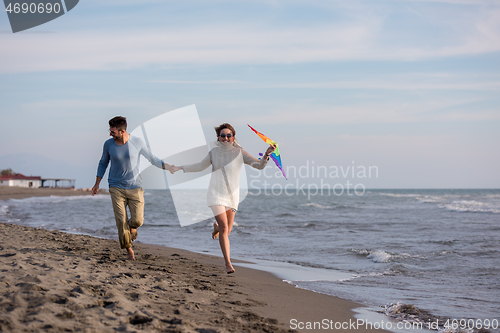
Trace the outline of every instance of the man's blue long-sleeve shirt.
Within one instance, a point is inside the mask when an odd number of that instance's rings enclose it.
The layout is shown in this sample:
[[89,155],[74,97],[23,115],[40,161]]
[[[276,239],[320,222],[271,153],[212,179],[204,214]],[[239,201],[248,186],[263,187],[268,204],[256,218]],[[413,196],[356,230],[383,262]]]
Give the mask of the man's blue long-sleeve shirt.
[[124,189],[132,189],[142,187],[142,180],[139,174],[140,166],[140,155],[142,155],[153,165],[162,168],[164,162],[154,155],[148,148],[143,140],[137,137],[130,136],[128,141],[123,145],[117,145],[113,138],[106,141],[103,147],[103,153],[98,165],[97,176],[102,178],[110,161],[111,163],[108,179],[109,187],[116,187]]

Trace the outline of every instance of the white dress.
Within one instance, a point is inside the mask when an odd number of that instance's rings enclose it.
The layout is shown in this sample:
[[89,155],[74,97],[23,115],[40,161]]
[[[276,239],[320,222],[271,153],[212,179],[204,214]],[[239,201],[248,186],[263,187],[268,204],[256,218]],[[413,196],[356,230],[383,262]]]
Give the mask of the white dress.
[[219,205],[229,207],[237,210],[239,202],[239,186],[240,174],[243,163],[247,164],[259,170],[264,168],[268,162],[264,157],[260,160],[252,156],[240,147],[233,145],[227,146],[220,145],[212,149],[202,161],[198,163],[182,166],[184,172],[197,172],[202,171],[212,165],[212,172],[207,195],[207,206]]

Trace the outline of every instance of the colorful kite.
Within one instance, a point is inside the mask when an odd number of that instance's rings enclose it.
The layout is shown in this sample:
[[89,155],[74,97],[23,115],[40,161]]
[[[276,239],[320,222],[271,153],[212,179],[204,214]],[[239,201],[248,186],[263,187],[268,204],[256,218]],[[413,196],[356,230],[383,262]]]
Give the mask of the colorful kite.
[[[261,133],[255,130],[254,128],[247,124],[260,138],[268,144],[272,145],[276,145],[276,148],[270,156],[281,171],[286,180],[287,178],[283,169],[280,155],[279,148],[277,143]],[[261,152],[260,156],[264,156]]]

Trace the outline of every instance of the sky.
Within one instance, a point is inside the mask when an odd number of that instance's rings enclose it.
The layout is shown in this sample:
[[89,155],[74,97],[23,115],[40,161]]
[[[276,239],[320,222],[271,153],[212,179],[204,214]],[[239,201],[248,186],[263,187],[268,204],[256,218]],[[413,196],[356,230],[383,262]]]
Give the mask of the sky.
[[[275,174],[274,165],[265,176],[248,168],[247,172],[257,188],[264,183],[299,186],[303,184],[359,184],[367,188],[500,188],[500,0],[424,0],[308,1],[236,0],[226,1],[82,0],[73,10],[50,22],[19,33],[12,33],[6,12],[0,11],[0,168],[43,177],[75,177],[77,187],[92,187],[103,144],[109,137],[107,121],[117,115],[127,116],[130,130],[168,111],[195,104],[207,142],[215,139],[213,127],[227,121],[235,127],[240,144],[255,157],[267,147],[246,125],[250,125],[279,143],[284,165],[292,176],[287,181]],[[319,167],[329,171],[319,177],[312,172]],[[372,175],[357,172],[371,168]]]

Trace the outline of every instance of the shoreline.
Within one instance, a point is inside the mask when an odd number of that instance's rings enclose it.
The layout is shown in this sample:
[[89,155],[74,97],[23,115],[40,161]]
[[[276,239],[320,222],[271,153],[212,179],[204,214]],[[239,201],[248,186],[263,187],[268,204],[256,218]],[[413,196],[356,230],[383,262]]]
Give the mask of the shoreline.
[[[45,197],[54,195],[55,196],[70,196],[91,195],[91,189],[78,189],[56,188],[30,188],[11,186],[0,186],[0,201],[5,201],[11,199],[23,199],[31,197]],[[107,190],[103,189],[99,189],[99,194],[108,194]]]
[[[130,331],[215,332],[327,332],[336,329],[318,329],[290,330],[292,321],[305,323],[322,322],[325,318],[335,323],[356,322],[353,310],[363,305],[346,300],[297,288],[266,272],[238,266],[236,274],[227,275],[219,257],[196,253],[178,249],[141,243],[134,246],[137,260],[127,261],[124,251],[120,250],[117,241],[10,224],[0,223],[0,231],[6,238],[0,247],[0,329],[8,331],[45,330],[53,332],[91,330],[98,332]],[[383,332],[363,328],[354,329],[360,332]]]
[[[351,301],[298,288],[267,272],[237,265],[236,274],[226,275],[220,257],[161,246],[141,243],[134,244],[137,261],[127,261],[124,251],[120,250],[117,240],[112,240],[16,225],[0,223],[0,228],[5,240],[0,246],[0,305],[3,311],[0,317],[0,329],[11,330],[47,330],[53,332],[86,330],[101,332],[116,331],[229,332],[326,332],[338,329],[302,329],[291,330],[292,323],[320,323],[326,319],[334,323],[345,323],[356,322],[354,309],[365,306]],[[41,196],[28,194],[73,195],[89,195],[84,191],[55,189],[28,189],[22,193],[13,190],[14,195]],[[341,331],[380,332],[384,330],[362,328]]]

